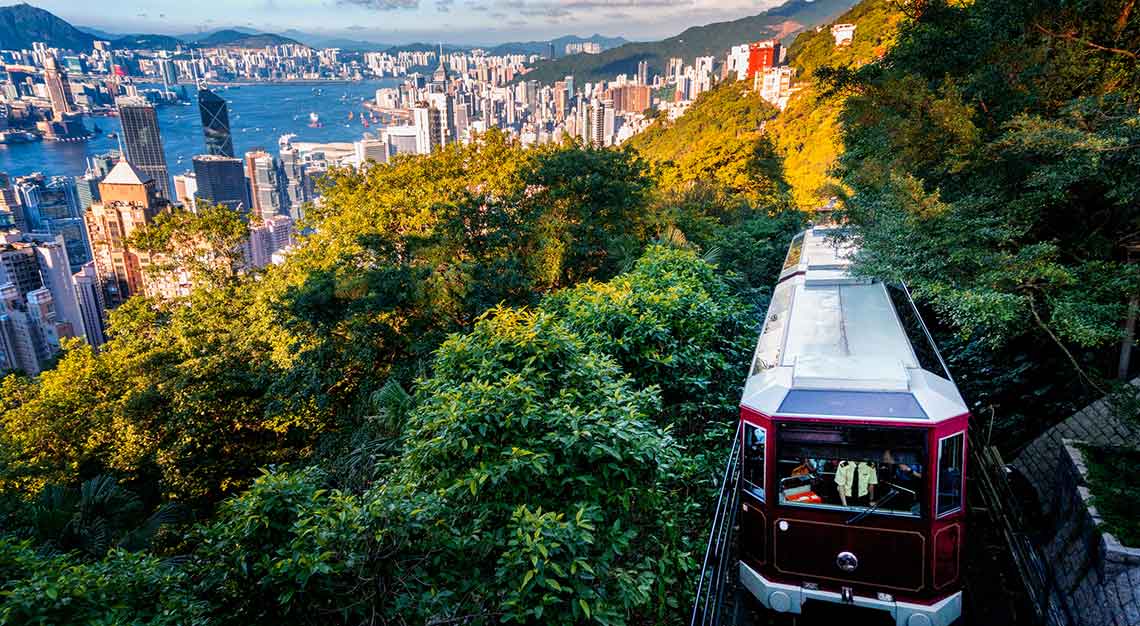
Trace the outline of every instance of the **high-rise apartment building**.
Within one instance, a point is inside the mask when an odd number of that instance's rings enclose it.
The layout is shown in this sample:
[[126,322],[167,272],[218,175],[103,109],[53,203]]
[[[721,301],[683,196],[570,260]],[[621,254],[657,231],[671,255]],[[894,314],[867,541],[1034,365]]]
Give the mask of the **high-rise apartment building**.
[[255,268],[261,268],[270,264],[274,253],[285,249],[292,244],[293,221],[289,216],[283,215],[274,216],[250,226],[250,235],[246,251],[246,259],[249,266]]
[[12,231],[0,236],[0,370],[18,369],[37,374],[49,359],[60,350],[60,338],[65,337],[87,338],[88,342],[98,347],[103,341],[102,310],[96,301],[88,312],[81,303],[77,279],[72,275],[66,247],[61,237]]
[[303,219],[304,204],[312,199],[313,195],[310,191],[312,185],[306,182],[310,168],[303,160],[300,150],[291,143],[293,135],[284,135],[279,140],[279,162],[280,166],[283,208],[295,223]]
[[155,108],[142,97],[119,97],[117,104],[123,132],[123,140],[126,160],[136,169],[154,182],[155,189],[163,198],[170,200],[174,199]]
[[765,40],[749,44],[749,52],[747,72],[747,77],[751,78],[767,69],[779,64],[781,44],[776,40]]
[[260,216],[262,220],[281,214],[282,206],[280,181],[276,159],[267,152],[259,150],[246,153],[245,161],[246,165],[246,173],[249,180],[252,213]]
[[249,203],[247,199],[247,188],[242,159],[216,155],[199,155],[192,158],[197,188],[196,197],[212,204],[221,204],[246,216],[249,212]]
[[0,172],[0,231],[14,228],[20,230],[27,230],[28,226],[25,211],[20,201],[19,196],[9,176],[5,173]]
[[52,110],[54,119],[61,120],[63,116],[72,112],[74,108],[74,99],[71,91],[66,72],[59,65],[54,55],[48,55],[44,62],[44,80]]
[[44,362],[51,356],[44,334],[27,309],[26,295],[22,295],[12,283],[0,285],[0,370],[5,371],[21,370],[29,375],[36,375],[42,371]]
[[198,103],[202,126],[204,134],[207,154],[219,156],[234,157],[234,150],[230,128],[227,104],[223,98],[203,86],[198,91]]

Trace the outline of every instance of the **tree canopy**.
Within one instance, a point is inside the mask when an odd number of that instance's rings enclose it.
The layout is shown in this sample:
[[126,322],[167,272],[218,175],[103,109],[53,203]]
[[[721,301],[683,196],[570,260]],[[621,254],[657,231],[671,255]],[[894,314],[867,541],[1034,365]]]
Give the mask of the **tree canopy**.
[[600,149],[569,143],[526,149],[503,134],[491,131],[474,142],[368,169],[331,171],[286,263],[255,271],[235,271],[233,251],[246,225],[223,208],[171,213],[139,234],[133,245],[200,273],[189,296],[173,300],[134,297],[111,314],[108,343],[97,350],[69,343],[57,367],[34,378],[6,377],[0,409],[0,623],[364,623],[379,616],[392,623],[671,623],[685,614],[685,576],[694,569],[722,449],[736,417],[735,373],[744,369],[767,283],[799,221],[779,193],[779,174],[753,162],[772,204],[756,203],[749,184],[719,179],[715,166],[693,174],[691,188],[664,191],[649,162],[632,148]]

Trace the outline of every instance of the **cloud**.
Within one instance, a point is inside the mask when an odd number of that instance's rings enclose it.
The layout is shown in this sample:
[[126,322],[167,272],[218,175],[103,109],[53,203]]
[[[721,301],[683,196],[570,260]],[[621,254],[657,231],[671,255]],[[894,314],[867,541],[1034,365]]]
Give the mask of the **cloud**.
[[337,0],[338,4],[359,6],[367,9],[381,11],[390,11],[404,9],[415,9],[419,7],[420,0]]
[[451,8],[455,5],[455,0],[436,0],[436,8],[438,12],[445,13],[450,12]]
[[487,5],[507,9],[510,13],[526,17],[543,18],[552,22],[564,17],[579,16],[601,9],[608,9],[608,15],[620,14],[626,18],[630,17],[628,10],[652,10],[656,17],[661,17],[663,13],[678,9],[685,10],[694,8],[696,0],[495,0],[489,5],[469,3],[468,8],[479,11],[487,11]]

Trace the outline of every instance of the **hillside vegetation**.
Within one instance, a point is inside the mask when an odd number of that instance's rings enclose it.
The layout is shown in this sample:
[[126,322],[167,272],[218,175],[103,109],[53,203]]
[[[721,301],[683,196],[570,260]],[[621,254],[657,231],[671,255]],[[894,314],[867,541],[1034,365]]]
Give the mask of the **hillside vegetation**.
[[[167,218],[137,237],[136,245],[176,254],[183,240],[197,280],[193,296],[177,303],[135,298],[113,312],[110,341],[99,352],[72,343],[55,368],[34,379],[9,375],[0,395],[0,623],[308,624],[437,623],[679,624],[684,621],[724,448],[734,429],[740,372],[746,370],[764,297],[800,218],[720,188],[709,202],[667,203],[647,162],[630,149],[593,149],[571,143],[528,149],[493,131],[474,142],[359,172],[339,169],[324,183],[322,204],[308,210],[310,233],[285,264],[252,276],[235,273],[232,256],[235,221],[212,209]],[[701,257],[713,250],[722,267],[746,268],[738,275]]]
[[1140,224],[1140,19],[1131,0],[1013,0],[964,3],[934,0],[902,4],[907,13],[893,46],[880,61],[852,71],[831,72],[826,88],[846,95],[840,116],[844,149],[838,173],[846,189],[845,204],[859,250],[860,271],[887,278],[904,279],[944,327],[968,398],[997,408],[998,426],[1010,444],[1023,440],[1111,388],[1130,297],[1140,291],[1140,273],[1130,259]]
[[838,118],[847,94],[821,90],[817,73],[821,68],[825,73],[858,67],[881,58],[893,44],[904,16],[897,2],[890,0],[865,0],[837,18],[834,23],[852,23],[856,25],[855,37],[851,45],[836,47],[828,25],[823,25],[820,31],[810,30],[800,34],[789,48],[788,62],[796,71],[796,85],[799,90],[790,100],[787,109],[767,126],[768,134],[784,164],[785,176],[798,205],[806,210],[826,205],[837,192],[838,180],[831,174],[842,151],[841,129]]
[[786,192],[779,161],[762,132],[763,125],[777,114],[777,110],[762,99],[743,82],[725,81],[700,96],[683,116],[672,122],[661,116],[645,131],[630,140],[629,145],[654,164],[664,188],[677,189],[711,184],[717,188],[747,198],[755,205],[772,206],[782,201]]

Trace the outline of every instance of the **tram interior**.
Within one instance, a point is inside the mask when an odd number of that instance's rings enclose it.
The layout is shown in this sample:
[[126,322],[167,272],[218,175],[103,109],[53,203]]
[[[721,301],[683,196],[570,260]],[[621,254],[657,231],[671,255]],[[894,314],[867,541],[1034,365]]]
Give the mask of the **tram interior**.
[[[918,428],[881,428],[858,426],[784,423],[778,425],[776,437],[776,491],[779,503],[784,505],[846,510],[861,512],[872,508],[876,513],[909,517],[922,517],[927,506],[928,483],[926,430]],[[761,428],[745,434],[745,488],[756,490],[763,484],[755,469],[764,465],[754,459],[758,446],[762,450],[766,433]]]

